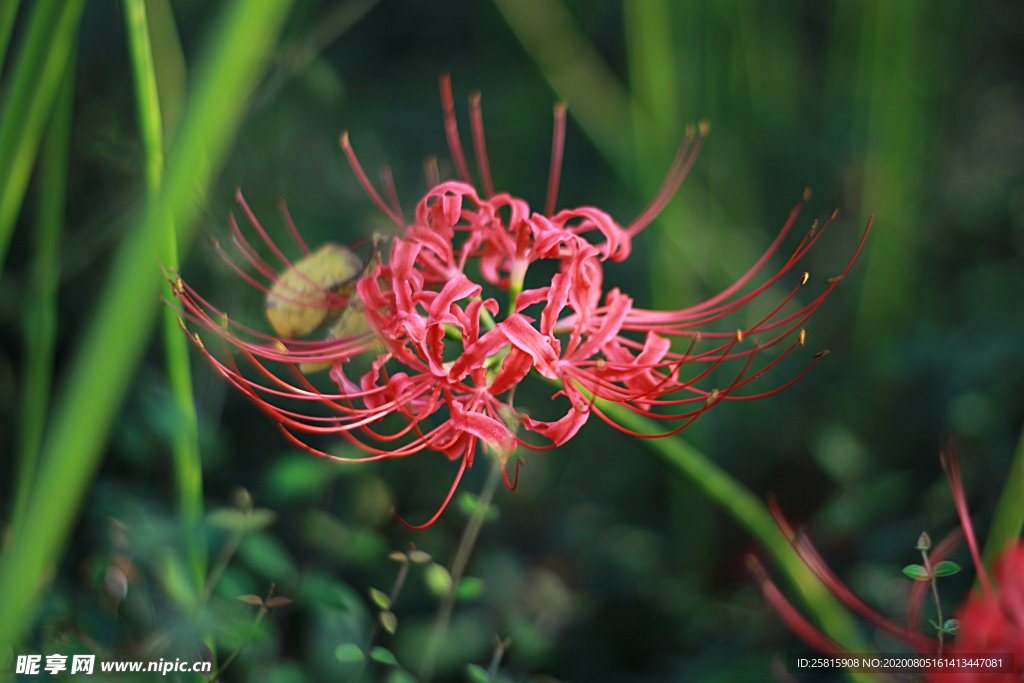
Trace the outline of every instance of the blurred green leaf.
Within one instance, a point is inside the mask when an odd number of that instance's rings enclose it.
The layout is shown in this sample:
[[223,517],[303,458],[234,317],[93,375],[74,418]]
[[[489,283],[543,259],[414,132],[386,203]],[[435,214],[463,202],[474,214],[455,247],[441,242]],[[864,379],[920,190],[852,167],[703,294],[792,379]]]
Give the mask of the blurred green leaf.
[[484,581],[476,577],[466,576],[461,579],[456,590],[456,596],[459,601],[471,601],[480,597],[484,593]]
[[264,482],[264,488],[268,496],[275,500],[284,501],[292,501],[308,499],[322,493],[336,477],[338,468],[322,460],[310,457],[305,454],[294,454],[276,460],[267,473]]
[[373,602],[380,608],[385,610],[390,609],[391,603],[390,599],[387,594],[375,588],[371,587],[369,590],[369,594]]
[[185,565],[179,554],[173,551],[167,551],[163,556],[160,566],[160,574],[163,586],[168,595],[175,601],[184,612],[188,613],[194,610],[199,604],[199,599]]
[[388,611],[380,612],[379,619],[382,626],[388,633],[393,634],[397,631],[397,616],[392,612]]
[[944,622],[942,629],[946,632],[954,635],[958,632],[960,624],[959,620],[955,619],[949,619]]
[[318,609],[329,608],[336,609],[348,612],[363,608],[360,597],[351,587],[331,576],[321,573],[310,573],[303,578],[301,593],[309,605]]
[[355,643],[343,643],[335,648],[335,656],[341,663],[351,663],[361,661],[365,658],[361,649]]
[[490,683],[490,676],[485,668],[471,663],[466,665],[466,670],[467,678],[473,683]]
[[422,564],[430,562],[432,558],[430,554],[420,550],[414,550],[409,553],[408,557],[413,563]]
[[[479,499],[474,493],[466,491],[461,493],[458,501],[459,509],[468,516],[476,514],[480,507]],[[497,520],[500,514],[498,506],[494,504],[489,504],[484,514],[484,520],[488,522]]]
[[452,579],[448,570],[440,564],[434,563],[427,565],[424,571],[424,580],[430,592],[439,597],[449,594],[452,588]]
[[957,564],[951,561],[942,561],[933,566],[933,572],[936,577],[943,577],[952,575],[961,571],[961,567]]
[[370,657],[375,661],[382,664],[390,666],[395,666],[398,664],[397,660],[392,652],[386,648],[381,646],[375,646],[370,651]]
[[931,577],[926,569],[922,565],[913,564],[906,566],[902,569],[903,573],[914,580],[923,581],[927,581],[931,580]]
[[212,527],[220,530],[238,533],[244,533],[246,528],[246,515],[238,509],[232,508],[219,508],[207,514],[206,519],[207,524]]
[[265,529],[273,525],[277,518],[277,513],[269,509],[263,508],[256,508],[247,516],[245,526],[246,531],[257,531]]
[[391,669],[386,679],[386,683],[417,683],[417,679],[408,672],[403,669],[395,668]]
[[284,581],[295,575],[296,568],[288,552],[280,541],[274,536],[261,532],[257,532],[246,536],[239,547],[238,553],[241,558],[260,575],[269,580],[279,582]]

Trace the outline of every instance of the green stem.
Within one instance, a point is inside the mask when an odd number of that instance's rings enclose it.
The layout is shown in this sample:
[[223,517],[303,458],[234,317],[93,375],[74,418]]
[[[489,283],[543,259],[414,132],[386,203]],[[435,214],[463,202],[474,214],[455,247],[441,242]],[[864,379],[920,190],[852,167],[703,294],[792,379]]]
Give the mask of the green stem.
[[1016,445],[1005,485],[999,499],[984,549],[983,558],[985,564],[991,573],[994,561],[1004,552],[1008,545],[1018,540],[1024,527],[1024,428]]
[[26,304],[24,338],[26,359],[21,404],[21,421],[18,470],[14,498],[12,528],[16,528],[23,518],[37,469],[51,393],[60,273],[60,247],[64,228],[69,147],[72,115],[76,62],[72,57],[69,61],[50,125],[43,143],[39,165],[39,181],[40,187],[30,291]]
[[[363,649],[364,656],[356,673],[352,679],[352,683],[359,683],[360,680],[366,668],[370,651],[379,633],[381,623],[380,618],[380,614],[375,621]],[[389,609],[392,609],[402,589],[407,578],[411,563],[407,556],[402,564],[391,591],[388,597]]]
[[260,608],[246,636],[238,647],[224,662],[209,680],[212,683],[220,678],[220,676],[243,650],[247,646],[259,625],[268,612],[267,604],[273,596],[275,585],[271,584],[268,594]]
[[[850,652],[870,652],[869,648],[857,632],[853,619],[801,559],[776,524],[765,504],[748,489],[700,452],[676,436],[657,438],[646,438],[641,440],[646,447],[662,457],[675,469],[703,492],[755,538],[762,548],[769,553],[792,587],[824,632]],[[622,406],[600,399],[594,399],[595,406],[620,425],[642,434],[657,434],[660,426]],[[875,680],[860,674],[848,673],[849,679],[856,681]],[[589,392],[579,387],[589,397]]]
[[[235,0],[229,4],[187,108],[173,148],[159,198],[149,204],[140,224],[125,237],[112,265],[107,285],[70,371],[42,450],[40,468],[23,523],[15,532],[0,561],[0,586],[4,586],[5,596],[0,602],[0,653],[17,643],[27,629],[40,593],[47,584],[99,464],[111,425],[146,345],[157,310],[162,276],[158,266],[169,222],[178,227],[180,244],[187,244],[200,209],[197,194],[206,190],[229,148],[241,111],[269,56],[291,4],[290,0]],[[5,130],[9,122],[5,118],[0,127]]]
[[39,0],[27,22],[26,37],[13,68],[13,77],[3,92],[3,106],[0,112],[0,273],[3,266],[13,230],[22,205],[32,168],[62,80],[66,71],[85,0]]
[[928,557],[927,550],[922,549],[923,566],[929,578],[933,600],[936,608],[938,622],[937,635],[938,645],[937,654],[941,656],[943,651],[944,631],[944,623],[937,585],[937,578],[934,574],[933,569]]
[[[189,565],[196,590],[202,590],[207,561],[206,543],[201,533],[203,506],[202,465],[199,444],[197,419],[192,387],[188,343],[179,326],[178,317],[174,309],[168,307],[163,310],[163,332],[167,372],[177,416],[172,438],[173,461],[177,493],[178,515],[185,539]],[[160,193],[164,169],[162,119],[155,67],[146,11],[145,0],[124,0],[125,13],[138,109],[139,128],[145,154],[145,177],[148,200],[154,202]],[[168,270],[174,272],[179,268],[177,240],[173,222],[169,220],[165,228],[165,242],[161,261]],[[164,282],[164,296],[170,300],[173,295],[169,284]]]
[[419,670],[419,679],[424,683],[430,683],[436,666],[438,653],[447,636],[453,611],[458,585],[462,578],[501,477],[501,458],[488,450],[491,460],[491,467],[477,503],[465,527],[450,570],[451,588],[443,597],[434,626],[430,635]]

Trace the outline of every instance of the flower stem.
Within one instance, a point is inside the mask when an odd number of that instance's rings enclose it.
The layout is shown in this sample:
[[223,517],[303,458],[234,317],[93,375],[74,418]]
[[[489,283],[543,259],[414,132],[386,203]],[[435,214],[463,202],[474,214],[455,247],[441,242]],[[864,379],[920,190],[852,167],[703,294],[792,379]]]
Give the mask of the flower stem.
[[425,649],[423,660],[419,668],[419,678],[422,683],[430,683],[436,666],[438,653],[447,636],[455,601],[457,589],[465,570],[501,477],[501,459],[499,455],[489,451],[491,462],[491,467],[477,503],[466,525],[450,569],[451,581],[450,591],[443,596],[436,620]]
[[984,550],[983,557],[986,568],[991,572],[994,561],[1001,556],[1009,544],[1019,538],[1024,527],[1024,429],[1023,429],[1016,445],[1007,478],[997,505]]
[[[352,679],[353,683],[358,683],[365,671],[369,654],[379,632],[381,622],[379,616],[374,623],[363,649],[364,656],[359,668]],[[400,594],[408,574],[411,563],[407,556],[402,564],[391,591],[388,597],[389,609],[392,607]]]
[[228,657],[210,679],[210,683],[216,681],[219,677],[234,660],[244,649],[247,646],[259,625],[268,612],[267,604],[273,596],[275,584],[271,584],[267,597],[263,602],[245,638],[235,651]]
[[[851,652],[866,652],[870,650],[857,632],[854,621],[800,558],[775,523],[765,504],[747,488],[697,450],[678,437],[673,436],[655,439],[643,439],[642,443],[695,485],[753,536],[772,557],[806,607],[813,615],[824,632]],[[600,410],[620,424],[638,432],[651,434],[659,431],[654,423],[622,406],[597,398],[595,403]],[[850,674],[854,680],[871,680],[857,675]]]
[[937,586],[937,578],[934,574],[932,566],[928,558],[927,549],[922,549],[923,566],[928,575],[930,581],[933,600],[936,608],[938,625],[937,632],[938,647],[937,654],[941,655],[943,651],[944,629],[944,623]]

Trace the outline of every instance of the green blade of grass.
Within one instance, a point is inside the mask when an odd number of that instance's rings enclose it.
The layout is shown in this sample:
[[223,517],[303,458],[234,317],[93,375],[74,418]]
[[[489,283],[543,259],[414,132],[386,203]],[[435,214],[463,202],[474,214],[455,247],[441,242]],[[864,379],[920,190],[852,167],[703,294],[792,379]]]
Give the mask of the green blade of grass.
[[19,0],[7,0],[0,4],[0,73],[2,71],[6,56],[10,38],[17,15],[19,4]]
[[38,596],[50,576],[96,470],[113,420],[147,340],[157,311],[162,276],[158,266],[169,223],[178,226],[180,245],[189,241],[199,209],[198,200],[224,158],[249,93],[263,69],[292,2],[284,0],[236,0],[228,6],[188,105],[172,152],[159,196],[149,204],[140,224],[126,238],[116,256],[100,304],[73,365],[44,444],[39,472],[23,524],[16,530],[0,561],[0,585],[4,586],[4,598],[0,603],[0,651],[13,646],[22,636],[31,619]]
[[628,182],[634,181],[632,153],[628,136],[632,112],[629,94],[596,50],[566,7],[557,0],[494,0],[510,27],[538,66],[541,72],[556,93],[569,103],[569,112],[616,172]]
[[[176,423],[171,444],[175,477],[178,514],[186,544],[189,567],[197,593],[202,591],[206,568],[206,544],[200,530],[204,504],[203,497],[202,466],[196,410],[194,403],[188,343],[180,328],[176,311],[167,306],[163,312],[163,330],[166,369],[176,412]],[[145,155],[145,177],[148,199],[153,202],[158,198],[164,170],[163,127],[159,92],[145,0],[124,0],[124,5],[135,86],[140,134]],[[177,239],[173,222],[168,222],[165,228],[165,242],[161,260],[164,266],[175,272],[179,266]],[[169,284],[164,282],[164,296],[170,300],[174,297]]]
[[72,118],[76,60],[72,57],[69,61],[49,126],[44,139],[39,162],[39,194],[30,290],[25,306],[24,332],[25,366],[20,404],[21,415],[18,471],[15,489],[11,528],[17,528],[23,518],[36,472],[50,400],[58,314],[57,310],[60,275],[60,247],[64,228],[69,147]]
[[984,563],[991,573],[994,561],[1001,556],[1009,544],[1019,539],[1024,528],[1024,428],[1015,448],[1010,469],[996,508],[986,541],[983,556]]
[[13,69],[13,78],[4,92],[3,108],[0,112],[0,270],[1,274],[14,227],[21,208],[31,172],[45,128],[49,120],[55,98],[68,63],[85,0],[39,0],[29,18],[26,38]]

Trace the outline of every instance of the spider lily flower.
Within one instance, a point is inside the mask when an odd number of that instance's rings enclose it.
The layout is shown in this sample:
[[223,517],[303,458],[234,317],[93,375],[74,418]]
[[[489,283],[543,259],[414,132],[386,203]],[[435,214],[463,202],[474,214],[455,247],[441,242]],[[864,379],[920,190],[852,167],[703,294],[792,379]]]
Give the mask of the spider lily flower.
[[[930,581],[914,581],[908,601],[906,624],[900,624],[879,613],[860,599],[832,572],[804,533],[795,531],[783,516],[775,500],[769,498],[769,507],[780,529],[808,567],[847,609],[873,626],[902,641],[920,654],[960,654],[982,657],[987,654],[1013,654],[1014,672],[995,673],[931,670],[926,678],[933,683],[991,681],[995,683],[1020,682],[1024,667],[1024,542],[1018,541],[1011,544],[994,563],[991,580],[982,563],[975,532],[969,514],[955,455],[952,448],[942,458],[961,526],[953,530],[928,553],[928,565],[934,567],[945,559],[965,539],[980,582],[956,612],[957,626],[955,640],[944,649],[941,641],[921,633],[919,627],[922,608],[931,586]],[[843,647],[823,633],[794,607],[772,581],[757,558],[751,554],[747,559],[748,569],[758,582],[765,598],[794,633],[810,646],[826,654],[845,655]]]
[[[239,325],[175,276],[171,278],[187,319],[227,341],[254,371],[243,372],[230,356],[223,362],[207,351],[197,333],[190,335],[221,373],[270,415],[290,442],[314,454],[334,458],[305,442],[310,435],[339,434],[362,447],[370,460],[409,456],[424,451],[440,451],[460,464],[446,504],[482,442],[497,450],[505,463],[517,447],[541,450],[564,444],[594,415],[630,434],[602,412],[595,398],[611,401],[647,417],[676,422],[665,434],[679,432],[719,401],[757,399],[785,388],[803,373],[779,387],[751,394],[748,385],[805,341],[801,326],[849,271],[866,237],[867,229],[847,267],[820,294],[782,314],[809,277],[803,272],[789,297],[758,323],[730,333],[704,329],[747,305],[792,270],[823,233],[814,225],[778,271],[751,291],[740,293],[778,251],[807,198],[801,199],[766,252],[741,279],[707,301],[676,312],[640,309],[626,292],[602,287],[604,266],[628,258],[633,237],[655,218],[685,179],[707,134],[707,125],[690,128],[660,189],[640,215],[624,227],[605,212],[592,206],[555,210],[566,123],[565,105],[556,106],[549,183],[544,212],[533,211],[525,200],[493,191],[478,94],[470,97],[470,127],[480,186],[473,184],[462,148],[448,76],[441,76],[441,92],[445,129],[458,180],[439,182],[435,165],[426,169],[430,188],[407,222],[388,169],[382,171],[383,198],[363,170],[345,132],[340,142],[356,177],[374,204],[393,222],[397,234],[361,262],[341,246],[309,250],[283,207],[284,219],[303,257],[293,263],[271,240],[240,194],[236,197],[250,225],[281,265],[277,268],[263,259],[231,218],[232,242],[262,280],[234,265],[241,276],[267,293],[268,315],[278,334],[270,335]],[[557,386],[565,415],[552,421],[537,420],[512,406],[513,390],[531,371]],[[543,287],[523,289],[527,270],[542,260],[555,263],[558,272]],[[702,386],[717,367],[733,358],[745,361],[732,381],[720,388]],[[755,352],[787,341],[788,347],[763,369],[750,373]],[[303,374],[325,367],[338,390],[321,392]],[[509,292],[507,307],[484,295],[484,284]],[[369,367],[353,372],[356,357],[372,354]],[[297,339],[326,326],[326,340]],[[757,334],[765,339],[747,349],[740,342]],[[683,351],[672,349],[676,337],[684,338]],[[270,363],[283,365],[284,373],[271,371]]]

